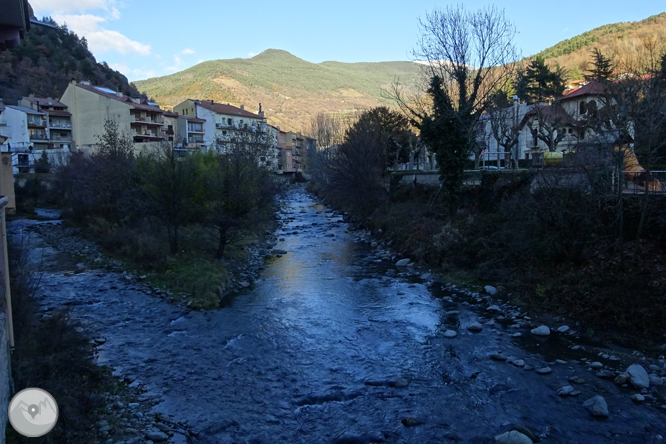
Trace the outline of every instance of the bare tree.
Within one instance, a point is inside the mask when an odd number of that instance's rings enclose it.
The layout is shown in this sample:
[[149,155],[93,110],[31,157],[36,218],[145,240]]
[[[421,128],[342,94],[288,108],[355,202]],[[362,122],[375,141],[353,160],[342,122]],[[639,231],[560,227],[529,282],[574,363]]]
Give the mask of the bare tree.
[[476,146],[476,126],[482,114],[486,111],[492,95],[512,77],[518,54],[513,42],[516,31],[514,25],[505,17],[504,12],[494,7],[490,7],[470,13],[461,6],[449,6],[442,10],[436,9],[420,21],[421,37],[413,54],[416,59],[424,62],[424,73],[428,85],[427,94],[430,101],[429,109],[425,109],[427,103],[422,100],[411,100],[403,95],[399,85],[394,85],[391,95],[420,131],[424,142],[435,151],[446,191],[454,210],[462,183],[464,165]]
[[535,105],[526,115],[526,117],[534,116],[533,125],[529,126],[530,131],[533,137],[544,142],[550,152],[555,152],[559,143],[562,142],[567,135],[567,127],[573,129],[576,123],[557,100],[551,105]]

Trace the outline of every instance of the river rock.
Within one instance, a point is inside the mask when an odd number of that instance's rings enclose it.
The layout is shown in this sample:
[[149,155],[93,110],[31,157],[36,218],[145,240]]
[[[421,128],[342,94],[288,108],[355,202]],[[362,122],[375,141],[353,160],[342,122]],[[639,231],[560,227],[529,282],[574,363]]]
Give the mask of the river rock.
[[508,432],[495,436],[495,442],[499,444],[533,444],[533,441],[527,436],[515,430]]
[[493,295],[497,294],[497,290],[495,287],[488,285],[489,286],[485,286],[484,289],[488,294]]
[[519,360],[521,359],[510,362],[515,366],[520,367],[525,367],[525,363],[524,360]]
[[653,373],[652,372],[649,376],[649,382],[653,385],[657,386],[661,386],[664,385],[664,379]]
[[569,327],[565,325],[560,327],[557,330],[558,332],[563,333],[567,332],[569,329]]
[[452,338],[457,336],[457,332],[456,332],[452,330],[448,330],[443,333],[443,336],[448,338]]
[[645,397],[641,394],[636,394],[632,395],[631,399],[636,402],[641,402],[645,401]]
[[565,396],[569,395],[573,392],[575,391],[574,387],[568,385],[560,388],[557,392],[558,395],[561,396]]
[[591,398],[584,402],[583,406],[589,411],[591,415],[599,417],[608,417],[609,415],[607,403],[603,397],[598,395]]
[[168,440],[168,436],[165,434],[161,432],[154,430],[150,431],[149,431],[145,433],[146,438],[155,442],[163,442]]
[[378,247],[378,243],[376,242],[372,242],[371,244],[371,248],[376,248]]
[[395,265],[398,266],[408,266],[411,261],[410,259],[406,258],[404,259],[400,259],[402,260],[397,261]]
[[424,424],[423,423],[422,421],[416,418],[412,417],[406,417],[400,422],[406,427],[412,427],[420,425]]
[[487,308],[487,311],[500,312],[501,310],[499,306],[495,305],[492,305]]
[[535,335],[542,336],[546,336],[550,335],[550,329],[546,326],[543,325],[531,330],[531,333]]
[[544,374],[548,374],[552,372],[552,369],[549,367],[543,367],[545,368],[541,368],[537,370],[536,369],[536,373],[544,375]]
[[477,322],[473,322],[469,324],[466,327],[468,331],[475,333],[481,332],[483,329],[482,325]]
[[499,353],[495,353],[491,355],[491,359],[495,360],[496,361],[506,361],[507,359],[505,356]]
[[642,366],[638,364],[633,364],[626,371],[630,376],[629,382],[633,385],[638,388],[649,388],[650,380],[646,370]]
[[603,368],[603,364],[600,362],[595,361],[595,362],[590,363],[590,367],[593,369],[599,369]]

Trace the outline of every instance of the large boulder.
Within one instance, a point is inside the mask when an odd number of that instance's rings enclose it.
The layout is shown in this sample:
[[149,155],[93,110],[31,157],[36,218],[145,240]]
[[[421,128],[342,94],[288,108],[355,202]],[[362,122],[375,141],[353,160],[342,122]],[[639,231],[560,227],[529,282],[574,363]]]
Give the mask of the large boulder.
[[609,417],[608,407],[605,399],[601,396],[598,395],[591,398],[584,402],[583,406],[589,411],[591,415],[598,417]]
[[626,371],[630,377],[629,382],[634,386],[638,388],[649,388],[650,380],[647,372],[641,365],[637,364],[633,364]]
[[527,436],[517,431],[514,430],[495,436],[495,442],[499,444],[533,444],[533,441]]

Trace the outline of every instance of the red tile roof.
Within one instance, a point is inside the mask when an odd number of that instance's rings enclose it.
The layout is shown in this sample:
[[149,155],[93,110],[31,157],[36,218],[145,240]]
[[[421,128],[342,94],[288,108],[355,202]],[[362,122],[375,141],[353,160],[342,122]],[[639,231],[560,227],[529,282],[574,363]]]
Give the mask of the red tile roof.
[[256,119],[264,119],[256,114],[255,114],[228,104],[215,103],[210,100],[200,101],[201,106],[207,109],[215,112],[219,114],[234,116],[238,116]]
[[578,97],[589,95],[600,95],[605,93],[606,87],[602,84],[598,82],[594,81],[589,81],[591,82],[581,87],[571,91],[564,96],[561,100],[563,101]]
[[55,99],[50,98],[28,97],[23,97],[23,100],[28,100],[31,104],[35,104],[39,103],[40,106],[51,106],[58,107],[67,108],[67,105]]
[[143,110],[148,111],[159,113],[164,113],[164,111],[157,106],[148,105],[146,100],[142,100],[140,104],[133,101],[130,97],[124,95],[121,97],[116,94],[108,93],[97,88],[91,85],[81,84],[83,83],[77,83],[77,87],[84,89],[97,94],[101,96],[121,102],[125,103],[135,109]]

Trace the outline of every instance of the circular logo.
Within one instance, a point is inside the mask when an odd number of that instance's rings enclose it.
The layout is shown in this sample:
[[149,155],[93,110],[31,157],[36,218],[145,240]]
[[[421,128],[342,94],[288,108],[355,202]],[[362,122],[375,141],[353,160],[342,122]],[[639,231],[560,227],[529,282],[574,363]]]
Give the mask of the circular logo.
[[15,394],[10,403],[8,414],[10,423],[17,432],[27,437],[40,437],[51,431],[57,422],[58,416],[58,407],[54,398],[47,391],[37,388],[27,388]]

